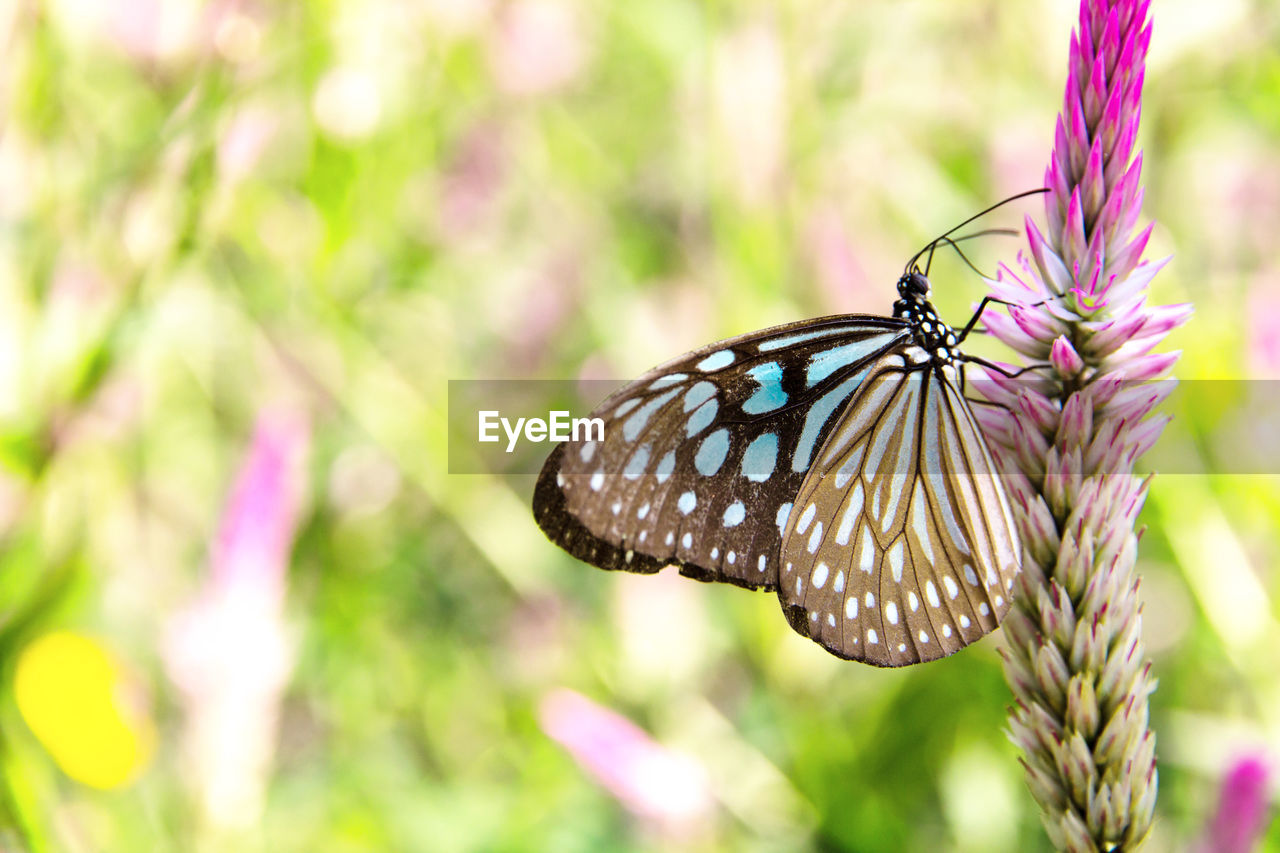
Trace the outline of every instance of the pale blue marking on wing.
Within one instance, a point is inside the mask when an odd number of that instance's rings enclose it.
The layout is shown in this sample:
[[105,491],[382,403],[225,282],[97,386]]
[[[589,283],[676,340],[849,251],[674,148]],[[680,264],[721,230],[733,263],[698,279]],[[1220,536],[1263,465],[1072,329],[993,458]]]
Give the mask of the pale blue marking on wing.
[[748,447],[743,456],[741,467],[743,475],[748,479],[754,482],[764,482],[770,478],[775,468],[779,444],[778,435],[773,432],[766,432],[757,437]]
[[742,406],[743,411],[751,415],[761,414],[778,409],[786,404],[788,397],[781,387],[783,371],[779,362],[771,361],[750,369],[747,373],[760,386]]
[[722,428],[713,432],[704,439],[700,445],[695,457],[695,467],[702,476],[712,476],[719,470],[727,455],[730,445],[729,434],[727,430]]
[[813,354],[810,359],[806,374],[807,387],[812,387],[839,369],[858,362],[888,346],[898,338],[897,332],[878,335]]
[[651,383],[648,388],[655,389],[679,383],[688,378],[686,373],[674,373],[660,377]]
[[686,424],[686,431],[687,437],[691,438],[700,432],[712,423],[718,411],[718,404],[716,400],[712,399],[707,401],[694,412]]
[[683,403],[683,410],[687,413],[700,406],[705,402],[715,396],[716,387],[713,383],[704,380],[695,384],[686,392]]
[[735,360],[735,354],[729,349],[719,351],[708,356],[703,359],[696,365],[699,370],[706,371],[713,371],[718,370],[732,364]]
[[787,523],[792,507],[792,503],[788,502],[780,505],[776,518],[776,523],[781,534]]
[[624,438],[628,441],[634,441],[646,425],[652,415],[679,392],[680,388],[675,388],[654,398],[646,403],[625,421],[623,427]]
[[624,470],[624,475],[627,479],[632,480],[638,479],[644,472],[648,464],[651,452],[651,447],[648,443],[638,449],[629,460],[627,465]]
[[734,501],[725,511],[723,517],[723,523],[725,527],[733,527],[741,524],[745,517],[745,505],[740,501]]
[[867,371],[863,370],[857,375],[846,380],[825,394],[809,407],[800,439],[792,460],[792,469],[796,472],[805,472],[808,468],[820,430],[835,409],[846,401],[865,377]]
[[659,484],[665,483],[674,471],[675,465],[675,451],[669,451],[660,461],[656,470],[656,476]]
[[[839,325],[798,333],[784,337],[771,339],[763,342],[756,348],[761,352],[768,352],[812,340],[862,331],[866,331],[868,327],[857,325]],[[889,333],[895,336],[902,334],[902,331],[893,331]]]

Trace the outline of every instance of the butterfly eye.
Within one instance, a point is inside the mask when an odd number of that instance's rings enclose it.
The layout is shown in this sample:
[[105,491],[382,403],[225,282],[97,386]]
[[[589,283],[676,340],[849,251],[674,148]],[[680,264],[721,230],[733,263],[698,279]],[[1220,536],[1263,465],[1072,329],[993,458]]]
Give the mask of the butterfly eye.
[[916,272],[911,272],[901,280],[899,289],[904,296],[909,295],[924,297],[928,296],[931,288],[928,280],[922,273]]

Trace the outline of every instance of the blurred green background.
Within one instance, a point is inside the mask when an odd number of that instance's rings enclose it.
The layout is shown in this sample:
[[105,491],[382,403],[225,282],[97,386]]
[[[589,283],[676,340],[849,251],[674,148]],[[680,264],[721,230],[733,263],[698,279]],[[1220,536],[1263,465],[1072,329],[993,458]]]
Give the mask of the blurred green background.
[[[760,0],[357,0],[291,4],[229,0],[0,2],[0,767],[5,850],[1019,851],[1048,849],[1003,726],[1007,699],[994,638],[932,666],[887,672],[838,661],[790,632],[773,597],[667,577],[616,577],[575,562],[543,540],[526,509],[533,478],[447,474],[447,379],[625,377],[715,338],[821,313],[889,310],[900,265],[924,241],[999,198],[1040,184],[1064,80],[1073,2]],[[1154,302],[1195,302],[1195,319],[1171,338],[1181,378],[1280,378],[1280,6],[1273,2],[1157,0],[1144,112],[1146,214],[1159,222],[1148,257],[1176,256],[1153,285]],[[1163,787],[1152,850],[1180,849],[1199,835],[1231,759],[1280,750],[1278,478],[1179,474],[1154,480],[1141,550],[1146,637],[1161,687],[1152,700]],[[1166,438],[1211,472],[1223,438],[1269,425],[1225,422],[1229,408],[1178,412]],[[580,764],[548,734],[566,719],[604,727],[643,760]],[[933,272],[942,315],[966,319],[984,285],[950,257]],[[981,267],[1012,257],[1020,241],[992,238],[974,252]],[[644,804],[645,781],[688,795]],[[649,734],[629,729],[561,688],[620,713]],[[1037,202],[995,217],[1010,226]]]

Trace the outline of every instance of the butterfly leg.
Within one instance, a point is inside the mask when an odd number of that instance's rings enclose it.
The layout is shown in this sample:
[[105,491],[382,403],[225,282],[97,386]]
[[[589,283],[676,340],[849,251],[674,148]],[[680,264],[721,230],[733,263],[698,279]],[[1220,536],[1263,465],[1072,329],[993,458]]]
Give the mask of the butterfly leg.
[[985,296],[980,303],[976,311],[961,331],[957,339],[957,344],[962,343],[973,330],[988,305],[993,303],[1008,306],[1013,305],[1013,303],[990,296]]
[[[1007,306],[1022,305],[1022,303],[1015,303],[990,296],[985,296],[975,312],[958,336],[957,343],[963,342],[969,334],[975,331],[974,327],[981,318],[987,306],[993,303]],[[1032,308],[1045,305],[1053,299],[1045,299],[1038,302],[1028,304],[1024,307]]]

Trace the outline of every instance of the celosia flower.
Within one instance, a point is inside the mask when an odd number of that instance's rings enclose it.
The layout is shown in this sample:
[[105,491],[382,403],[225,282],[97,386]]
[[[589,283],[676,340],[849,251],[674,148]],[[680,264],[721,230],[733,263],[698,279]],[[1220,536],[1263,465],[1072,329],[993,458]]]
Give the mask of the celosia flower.
[[1266,761],[1261,756],[1248,756],[1236,761],[1227,772],[1222,784],[1216,811],[1204,834],[1198,853],[1250,853],[1255,850],[1265,828],[1269,805],[1270,770]]
[[578,763],[633,814],[664,834],[685,834],[710,816],[712,801],[704,768],[692,757],[664,747],[629,720],[573,691],[561,689],[548,694],[541,703],[539,717],[542,730],[566,748]]
[[223,522],[212,549],[209,577],[197,601],[171,621],[164,648],[168,675],[182,693],[187,719],[185,742],[194,785],[206,819],[214,826],[247,826],[255,822],[261,810],[263,791],[272,755],[279,702],[292,665],[292,652],[283,620],[284,579],[295,531],[301,484],[300,465],[306,444],[306,430],[289,420],[264,418],[257,429],[252,448],[229,498]]
[[1189,306],[1150,307],[1146,300],[1147,285],[1166,262],[1142,260],[1152,226],[1139,227],[1142,155],[1135,153],[1146,52],[1151,39],[1147,0],[1082,0],[1078,27],[1071,39],[1065,98],[1045,179],[1045,229],[1026,219],[1029,252],[1014,269],[1002,265],[992,295],[1011,303],[1007,315],[985,314],[991,332],[1030,361],[1047,366],[1015,379],[993,374],[985,390],[1004,407],[977,407],[1010,473],[1007,481],[1024,540],[1024,566],[1015,606],[1006,618],[1006,676],[1016,698],[1010,719],[1011,737],[1023,751],[1026,776],[1053,844],[1074,851],[1129,849],[1141,841],[1151,824],[1157,790],[1154,736],[1148,727],[1148,696],[1155,688],[1141,640],[1134,523],[1146,496],[1146,482],[1132,473],[1135,460],[1155,441],[1166,421],[1150,412],[1170,390],[1172,382],[1145,384],[1169,371],[1177,355],[1152,352],[1168,332],[1190,317]]

